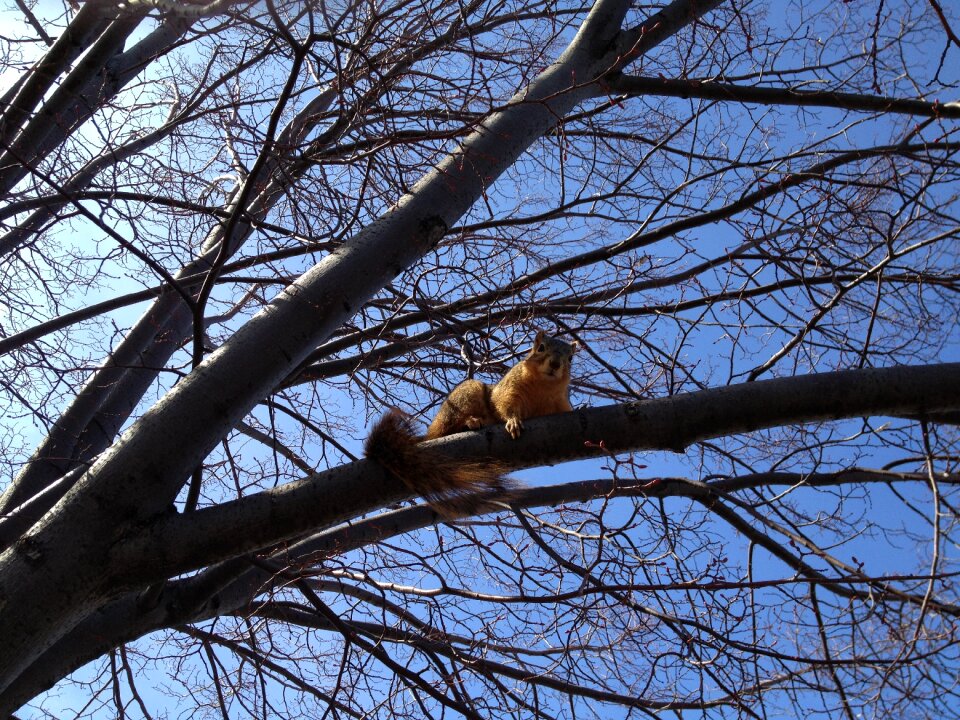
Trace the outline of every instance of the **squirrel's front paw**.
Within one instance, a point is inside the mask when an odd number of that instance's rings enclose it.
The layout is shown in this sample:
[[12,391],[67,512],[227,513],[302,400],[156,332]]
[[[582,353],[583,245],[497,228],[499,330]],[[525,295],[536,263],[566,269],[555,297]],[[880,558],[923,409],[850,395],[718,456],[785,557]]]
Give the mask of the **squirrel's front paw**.
[[518,418],[509,418],[506,422],[505,426],[507,431],[511,438],[516,439],[520,436],[523,426],[521,420]]

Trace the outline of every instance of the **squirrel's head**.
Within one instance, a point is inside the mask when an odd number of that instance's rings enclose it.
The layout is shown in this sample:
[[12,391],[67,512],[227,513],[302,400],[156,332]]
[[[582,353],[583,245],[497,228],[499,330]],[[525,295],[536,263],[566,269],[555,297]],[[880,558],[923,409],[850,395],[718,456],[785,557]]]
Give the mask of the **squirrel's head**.
[[559,380],[569,380],[572,356],[580,346],[576,341],[569,343],[547,335],[541,330],[536,336],[533,346],[524,361],[527,366],[535,369],[540,375]]

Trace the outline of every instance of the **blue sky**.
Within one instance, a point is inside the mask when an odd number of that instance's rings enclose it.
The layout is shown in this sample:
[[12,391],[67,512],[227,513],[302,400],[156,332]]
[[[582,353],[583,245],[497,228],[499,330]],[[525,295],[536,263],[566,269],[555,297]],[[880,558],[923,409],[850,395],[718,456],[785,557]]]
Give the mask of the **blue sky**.
[[[678,316],[673,324],[651,324],[650,341],[667,350],[662,361],[677,360],[697,369],[695,376],[712,385],[742,380],[743,373],[778,349],[781,338],[774,334],[775,326],[792,324],[789,305],[771,312],[772,321],[746,316],[743,337],[732,339],[728,328],[711,325],[713,315],[699,310]],[[716,122],[716,128],[702,127],[686,136],[693,143],[716,132],[715,141],[728,149],[757,139],[750,122],[764,128],[771,143],[770,157],[782,149],[777,140],[792,133],[805,133],[822,140],[825,148],[872,143],[890,134],[890,122],[904,129],[914,120],[902,118],[865,119],[830,110],[806,111],[729,106],[703,114],[703,125]],[[827,503],[825,511],[861,502],[863,517],[892,528],[902,523],[923,533],[929,516],[912,516],[890,490],[879,486],[866,493],[858,489],[849,497],[800,489],[791,494],[800,507]],[[661,267],[681,267],[718,254],[743,242],[739,228],[724,224],[703,229],[689,239],[695,255],[679,244],[660,244],[651,250],[649,258],[637,253],[636,265],[657,264]],[[557,183],[532,173],[527,166],[501,179],[496,187],[502,206],[494,206],[492,214],[522,211],[528,203],[531,212],[562,192]],[[862,560],[870,574],[915,565],[916,548],[894,539],[881,546],[875,533],[846,542],[842,547],[843,560]],[[704,459],[695,447],[682,456],[668,452],[638,453],[637,462],[647,467],[640,474],[649,477],[677,476],[700,479],[717,466],[704,466]],[[553,483],[607,475],[603,461],[589,461],[521,472],[516,475],[528,484]],[[134,276],[128,266],[107,264],[104,272],[118,278],[112,286],[64,299],[78,308],[113,294],[115,289],[137,289],[154,281]],[[573,218],[557,238],[588,247],[617,240],[619,236],[605,237],[594,219],[578,220]],[[849,448],[839,444],[826,455],[837,466],[852,463],[879,466],[904,454],[873,443],[864,457],[851,457]],[[180,716],[180,700],[169,692],[147,690],[161,679],[145,675],[140,689],[151,694],[151,705],[162,717],[164,707],[172,718]],[[65,708],[76,708],[88,698],[66,686],[47,696],[42,704],[56,716]],[[727,538],[733,559],[728,571],[735,574],[743,569],[735,564],[744,554],[745,541],[719,522],[708,529]],[[558,178],[561,155],[549,141],[530,152]],[[641,221],[651,208],[635,198],[605,209]],[[782,577],[789,572],[762,552],[757,554],[755,570],[760,577]],[[112,313],[111,321],[120,330],[134,322],[143,305]],[[595,339],[597,353],[638,373],[625,351],[621,357]],[[682,160],[663,170],[663,177],[681,185],[689,172]],[[864,429],[858,420],[832,426],[830,430],[837,438],[851,436]],[[795,17],[797,4],[770,4],[773,20]],[[705,208],[723,201],[706,185],[695,185],[691,191],[703,198]],[[21,426],[26,451],[34,445],[42,428],[32,423]],[[960,359],[960,338],[953,336],[941,356],[942,360]],[[882,87],[884,93],[909,95],[912,89],[906,79]],[[925,488],[918,486],[908,490],[920,508],[930,509]],[[357,423],[356,436],[342,439],[349,449],[358,454],[364,423]],[[595,403],[595,399],[577,386],[572,397],[575,406]],[[918,68],[937,61],[933,53],[928,57],[912,55],[906,62]],[[664,111],[687,112],[699,102],[664,104]],[[681,517],[689,508],[684,501],[668,501],[664,506]],[[665,301],[696,290],[693,286],[663,291]],[[563,157],[564,166],[572,173],[579,161],[586,167],[590,158]],[[330,390],[329,401],[349,408],[352,399]],[[39,3],[38,14],[62,12],[60,3]],[[752,277],[757,284],[773,278],[772,271],[764,267]],[[796,211],[796,205],[789,200],[776,210],[784,217]],[[426,394],[410,395],[408,409],[418,409]],[[78,224],[69,242],[84,243],[84,228]],[[574,376],[589,364],[583,354],[574,361]],[[621,112],[628,116],[642,106],[627,100]],[[517,257],[518,272],[535,263],[526,257]],[[700,324],[697,335],[680,339],[684,329]],[[622,233],[624,225],[610,223],[599,227]],[[479,206],[470,220],[481,221],[487,211]],[[625,299],[627,309],[649,298]],[[744,189],[752,182],[749,171],[742,172]],[[807,456],[799,456],[791,467],[803,467]],[[792,83],[811,79],[801,74],[789,77]],[[100,716],[110,718],[112,710],[108,701]],[[874,428],[891,421],[880,418],[870,422]],[[656,383],[654,393],[665,394],[664,383]],[[354,413],[361,418],[365,409],[353,403]],[[663,220],[672,210],[668,208],[656,219]],[[949,64],[943,73],[957,72]],[[0,82],[10,82],[10,76],[0,76]],[[257,414],[266,422],[266,414],[260,410]],[[839,125],[844,129],[830,138]],[[793,59],[784,54],[784,64]]]

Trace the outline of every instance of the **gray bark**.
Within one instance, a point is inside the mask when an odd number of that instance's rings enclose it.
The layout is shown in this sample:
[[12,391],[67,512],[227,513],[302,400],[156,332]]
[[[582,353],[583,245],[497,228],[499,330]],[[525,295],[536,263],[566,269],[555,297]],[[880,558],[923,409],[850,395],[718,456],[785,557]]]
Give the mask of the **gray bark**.
[[32,113],[59,76],[71,65],[112,22],[112,12],[99,3],[89,2],[83,5],[58,39],[30,73],[26,74],[5,93],[0,103],[5,109],[0,119],[0,147],[9,148],[17,134],[21,131]]

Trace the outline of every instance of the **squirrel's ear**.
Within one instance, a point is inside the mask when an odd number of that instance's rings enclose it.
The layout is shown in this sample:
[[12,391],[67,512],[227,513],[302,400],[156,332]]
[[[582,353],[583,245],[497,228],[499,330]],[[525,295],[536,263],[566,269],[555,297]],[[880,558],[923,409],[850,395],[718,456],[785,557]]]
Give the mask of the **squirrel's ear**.
[[580,347],[580,342],[575,340],[570,343],[571,350],[571,354],[574,354]]
[[545,334],[544,330],[539,330],[536,336],[533,344],[534,348],[538,348],[543,339]]

